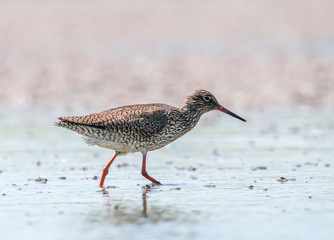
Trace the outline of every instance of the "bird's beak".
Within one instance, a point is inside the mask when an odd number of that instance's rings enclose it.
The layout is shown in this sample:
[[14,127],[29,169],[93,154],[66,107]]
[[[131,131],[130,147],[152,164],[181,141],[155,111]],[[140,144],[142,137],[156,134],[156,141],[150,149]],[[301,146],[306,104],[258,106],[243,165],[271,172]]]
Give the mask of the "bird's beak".
[[246,122],[246,120],[240,117],[227,109],[222,106],[218,104],[215,108],[215,110],[217,110],[223,112],[232,116],[242,121]]

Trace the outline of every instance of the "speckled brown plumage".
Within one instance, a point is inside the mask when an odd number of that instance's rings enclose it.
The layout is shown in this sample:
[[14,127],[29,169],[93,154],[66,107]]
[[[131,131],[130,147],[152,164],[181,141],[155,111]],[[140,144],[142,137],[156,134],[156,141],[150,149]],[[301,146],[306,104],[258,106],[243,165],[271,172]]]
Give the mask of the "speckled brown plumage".
[[[146,152],[158,149],[165,146],[183,135],[192,129],[197,123],[203,113],[213,110],[220,110],[244,121],[246,121],[221,106],[213,95],[209,92],[205,90],[196,90],[186,98],[179,108],[164,104],[145,104],[125,106],[112,109],[98,113],[95,113],[84,116],[60,117],[58,122],[54,125],[69,129],[83,135],[88,144],[115,150],[115,155],[106,167],[104,173],[108,171],[109,166],[117,155],[132,152],[142,152],[146,165]],[[148,175],[143,160],[143,167],[142,174],[154,183],[161,184]],[[106,173],[102,175],[100,186],[102,187]]]

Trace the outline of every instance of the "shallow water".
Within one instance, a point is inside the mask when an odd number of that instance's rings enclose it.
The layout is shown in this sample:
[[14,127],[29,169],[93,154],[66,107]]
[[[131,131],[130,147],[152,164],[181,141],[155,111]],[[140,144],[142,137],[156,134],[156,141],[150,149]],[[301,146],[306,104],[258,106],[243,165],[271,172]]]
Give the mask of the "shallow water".
[[[141,239],[155,238],[168,239],[174,238],[191,239],[256,239],[260,238],[273,239],[332,239],[334,219],[334,171],[334,129],[333,114],[320,114],[316,116],[298,117],[284,116],[276,118],[266,116],[251,116],[247,124],[226,117],[214,122],[204,120],[190,133],[163,149],[148,154],[148,173],[161,182],[162,186],[145,186],[150,183],[140,175],[141,154],[131,154],[117,158],[110,170],[105,183],[109,187],[102,191],[97,187],[102,169],[112,155],[111,151],[86,145],[77,134],[54,126],[50,123],[27,125],[5,123],[0,126],[0,205],[1,239],[33,239],[37,237],[45,239]],[[39,177],[47,179],[46,183],[34,181]]]

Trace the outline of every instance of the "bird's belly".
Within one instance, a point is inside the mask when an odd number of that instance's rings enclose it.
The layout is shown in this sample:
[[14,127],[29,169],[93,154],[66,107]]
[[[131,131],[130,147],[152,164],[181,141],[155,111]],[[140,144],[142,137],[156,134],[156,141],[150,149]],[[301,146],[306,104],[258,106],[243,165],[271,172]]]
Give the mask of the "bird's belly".
[[96,145],[105,148],[114,150],[120,152],[125,152],[123,153],[130,152],[136,152],[141,151],[141,150],[138,145],[134,142],[130,143],[131,142],[117,141],[109,140],[105,139],[101,139],[89,137],[85,137],[84,139],[88,145]]
[[118,139],[117,141],[109,139],[104,139],[92,137],[84,137],[85,142],[90,145],[96,145],[105,148],[115,150],[115,151],[127,153],[128,152],[140,152],[144,149],[151,151],[159,149],[169,144],[172,141],[170,141],[166,139],[155,139],[157,138],[151,139]]

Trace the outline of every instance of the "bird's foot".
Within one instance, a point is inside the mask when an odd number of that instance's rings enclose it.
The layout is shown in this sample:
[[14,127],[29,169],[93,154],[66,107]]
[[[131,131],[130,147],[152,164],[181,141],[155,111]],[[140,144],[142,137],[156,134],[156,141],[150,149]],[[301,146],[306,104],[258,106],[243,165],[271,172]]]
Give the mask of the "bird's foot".
[[163,185],[158,181],[154,182],[152,182],[152,186],[156,186]]

